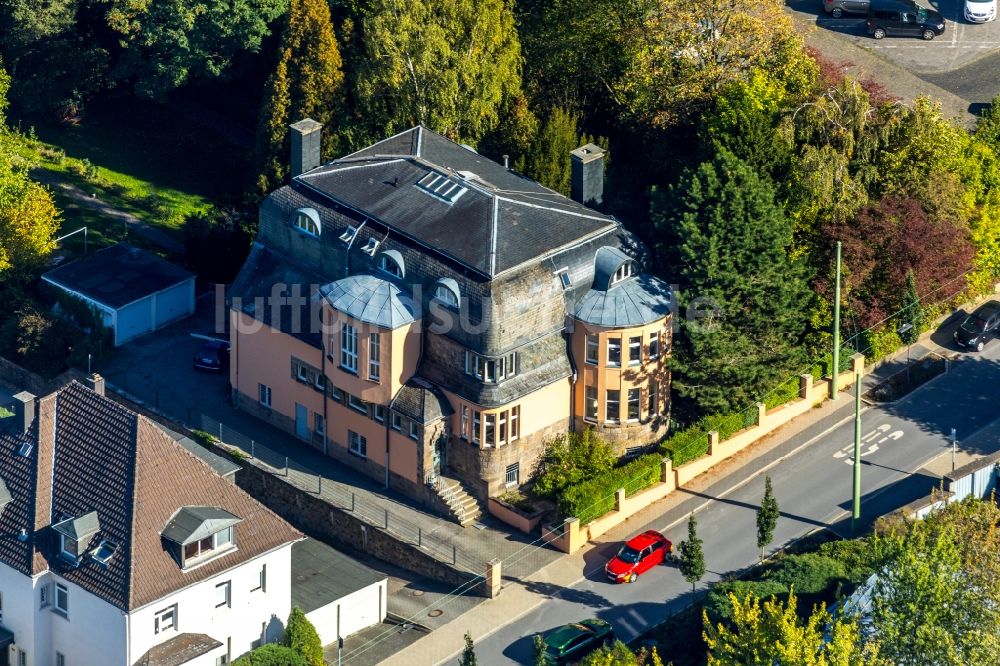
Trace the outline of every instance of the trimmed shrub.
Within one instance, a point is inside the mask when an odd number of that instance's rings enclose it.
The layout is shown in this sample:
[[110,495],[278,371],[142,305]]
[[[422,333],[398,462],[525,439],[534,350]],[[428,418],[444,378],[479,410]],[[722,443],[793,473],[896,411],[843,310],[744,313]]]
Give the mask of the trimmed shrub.
[[783,599],[787,596],[789,590],[787,586],[777,581],[769,580],[754,581],[734,580],[719,583],[712,587],[704,603],[704,609],[711,623],[728,622],[732,620],[732,606],[728,596],[731,593],[741,600],[749,595],[765,600],[773,596]]
[[787,587],[794,587],[797,595],[814,595],[829,592],[848,580],[847,569],[841,561],[815,552],[799,555],[792,555],[781,558],[764,576],[764,580],[777,582]]
[[262,646],[241,657],[233,662],[233,666],[310,666],[303,656],[287,646],[271,643]]
[[564,519],[573,516],[577,517],[581,524],[586,524],[614,509],[616,491],[621,488],[625,488],[627,497],[659,482],[662,454],[648,454],[637,458],[622,466],[615,468],[565,489],[558,498],[557,504],[560,517]]

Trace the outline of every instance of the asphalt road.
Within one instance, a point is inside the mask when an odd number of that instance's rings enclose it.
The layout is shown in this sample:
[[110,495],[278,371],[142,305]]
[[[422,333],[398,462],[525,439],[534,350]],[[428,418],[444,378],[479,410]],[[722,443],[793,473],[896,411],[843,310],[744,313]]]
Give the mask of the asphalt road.
[[[945,374],[892,406],[866,408],[862,414],[863,518],[868,520],[926,495],[938,481],[933,477],[916,474],[929,460],[949,449],[948,433],[955,427],[961,440],[987,427],[1000,429],[1000,342],[993,342],[982,355],[965,355]],[[530,663],[532,635],[590,616],[611,621],[619,637],[628,641],[675,609],[690,602],[691,588],[672,565],[654,568],[632,585],[615,585],[605,581],[602,567],[618,544],[609,544],[588,554],[586,576],[573,587],[537,591],[551,596],[544,604],[477,642],[476,652],[483,664]],[[853,410],[846,410],[846,419],[812,439],[789,443],[800,450],[778,462],[769,471],[781,512],[775,535],[775,545],[789,542],[817,528],[827,527],[848,534],[852,489]],[[757,561],[755,513],[763,493],[763,476],[757,476],[730,492],[712,487],[701,497],[694,499],[709,572],[698,589],[726,574],[750,565]],[[664,519],[635,527],[635,533],[651,528],[663,530],[674,543],[686,537],[686,523],[682,517],[667,525]]]

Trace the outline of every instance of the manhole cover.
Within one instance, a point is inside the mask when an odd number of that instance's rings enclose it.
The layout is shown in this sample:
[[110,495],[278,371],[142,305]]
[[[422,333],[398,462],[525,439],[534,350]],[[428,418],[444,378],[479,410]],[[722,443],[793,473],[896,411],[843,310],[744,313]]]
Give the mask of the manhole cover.
[[416,589],[418,590],[411,590],[410,592],[411,596],[418,597],[422,596],[426,593],[422,590]]
[[429,617],[435,618],[439,617],[443,614],[443,610],[437,609],[430,611],[428,614]]

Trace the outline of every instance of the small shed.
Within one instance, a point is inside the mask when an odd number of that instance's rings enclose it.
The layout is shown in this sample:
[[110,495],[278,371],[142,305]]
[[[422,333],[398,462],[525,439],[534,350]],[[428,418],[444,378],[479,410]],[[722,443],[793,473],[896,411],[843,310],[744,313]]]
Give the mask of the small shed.
[[114,345],[118,346],[193,313],[195,308],[195,275],[164,260],[150,252],[121,243],[98,251],[87,257],[74,261],[45,273],[42,278],[46,282],[93,305],[103,314],[104,322],[114,332]]
[[306,539],[292,544],[292,571],[291,596],[292,606],[298,606],[314,626],[323,644],[327,645],[337,642],[338,637],[346,637],[368,627],[381,623],[387,615],[387,576],[372,570],[356,560],[314,539]]

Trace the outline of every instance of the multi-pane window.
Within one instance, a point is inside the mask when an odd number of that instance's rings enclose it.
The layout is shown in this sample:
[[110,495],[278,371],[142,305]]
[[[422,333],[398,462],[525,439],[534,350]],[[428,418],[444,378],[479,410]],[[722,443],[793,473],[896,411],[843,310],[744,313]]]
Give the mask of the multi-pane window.
[[498,414],[498,445],[507,442],[508,411],[503,411]]
[[473,443],[479,444],[481,440],[481,412],[477,410],[473,410],[473,422],[472,439]]
[[176,604],[157,612],[154,617],[154,633],[158,634],[164,631],[176,628],[177,608]]
[[631,262],[624,262],[617,270],[611,280],[611,284],[614,284],[623,280],[629,277],[633,274],[633,266]]
[[320,228],[316,221],[307,213],[304,211],[297,211],[294,221],[294,227],[307,234],[318,237],[320,234]]
[[586,337],[586,362],[592,364],[598,364],[599,346],[599,336],[595,334],[588,334]]
[[515,463],[506,467],[505,485],[512,486],[519,484],[519,463]]
[[457,295],[448,287],[439,283],[435,288],[434,297],[435,299],[450,307],[455,308],[459,308],[459,301]]
[[659,403],[658,384],[656,380],[652,380],[649,385],[648,398],[648,407],[647,412],[650,417],[658,415],[659,411]]
[[357,411],[366,415],[368,414],[367,404],[362,400],[356,396],[352,394],[348,394],[348,406]]
[[594,386],[587,386],[585,389],[585,418],[596,421],[598,413],[598,389]]
[[607,365],[610,367],[619,367],[621,364],[622,349],[621,351],[621,338],[615,337],[608,337],[607,354],[608,352]]
[[609,390],[606,391],[606,421],[616,423],[620,421],[620,390]]
[[271,388],[268,386],[263,384],[259,384],[259,403],[266,407],[271,407],[272,393]]
[[496,414],[488,414],[485,415],[485,423],[484,442],[485,446],[495,446],[496,442],[495,440],[496,430]]
[[489,358],[467,351],[465,355],[465,372],[487,383],[493,383],[516,375],[518,367],[517,353],[513,352],[498,358]]
[[654,332],[649,334],[648,354],[650,359],[655,359],[659,356],[660,338],[659,332]]
[[233,533],[234,528],[230,526],[198,541],[190,543],[184,546],[183,553],[184,565],[187,566],[196,561],[232,544],[234,540]]
[[63,583],[55,583],[54,606],[55,610],[65,615],[68,615],[68,588]]
[[520,408],[519,406],[511,407],[509,421],[510,442],[519,438],[519,424]]
[[357,374],[358,349],[357,330],[351,324],[343,323],[341,329],[341,368]]
[[231,598],[231,583],[227,580],[226,582],[215,585],[215,607],[217,608],[225,606],[230,606]]
[[637,365],[641,363],[641,358],[642,338],[641,336],[629,337],[629,365]]
[[627,419],[630,421],[638,421],[640,416],[640,388],[629,388],[627,395]]
[[349,431],[349,450],[355,454],[362,457],[366,457],[367,453],[367,445],[365,437],[353,431]]
[[403,271],[401,266],[392,257],[387,254],[381,254],[379,261],[379,268],[383,271],[397,278],[403,278]]
[[462,404],[461,409],[461,418],[460,437],[463,439],[468,439],[469,410],[468,406]]
[[380,378],[380,337],[378,333],[371,333],[369,340],[369,368],[368,373],[369,379],[377,382]]

